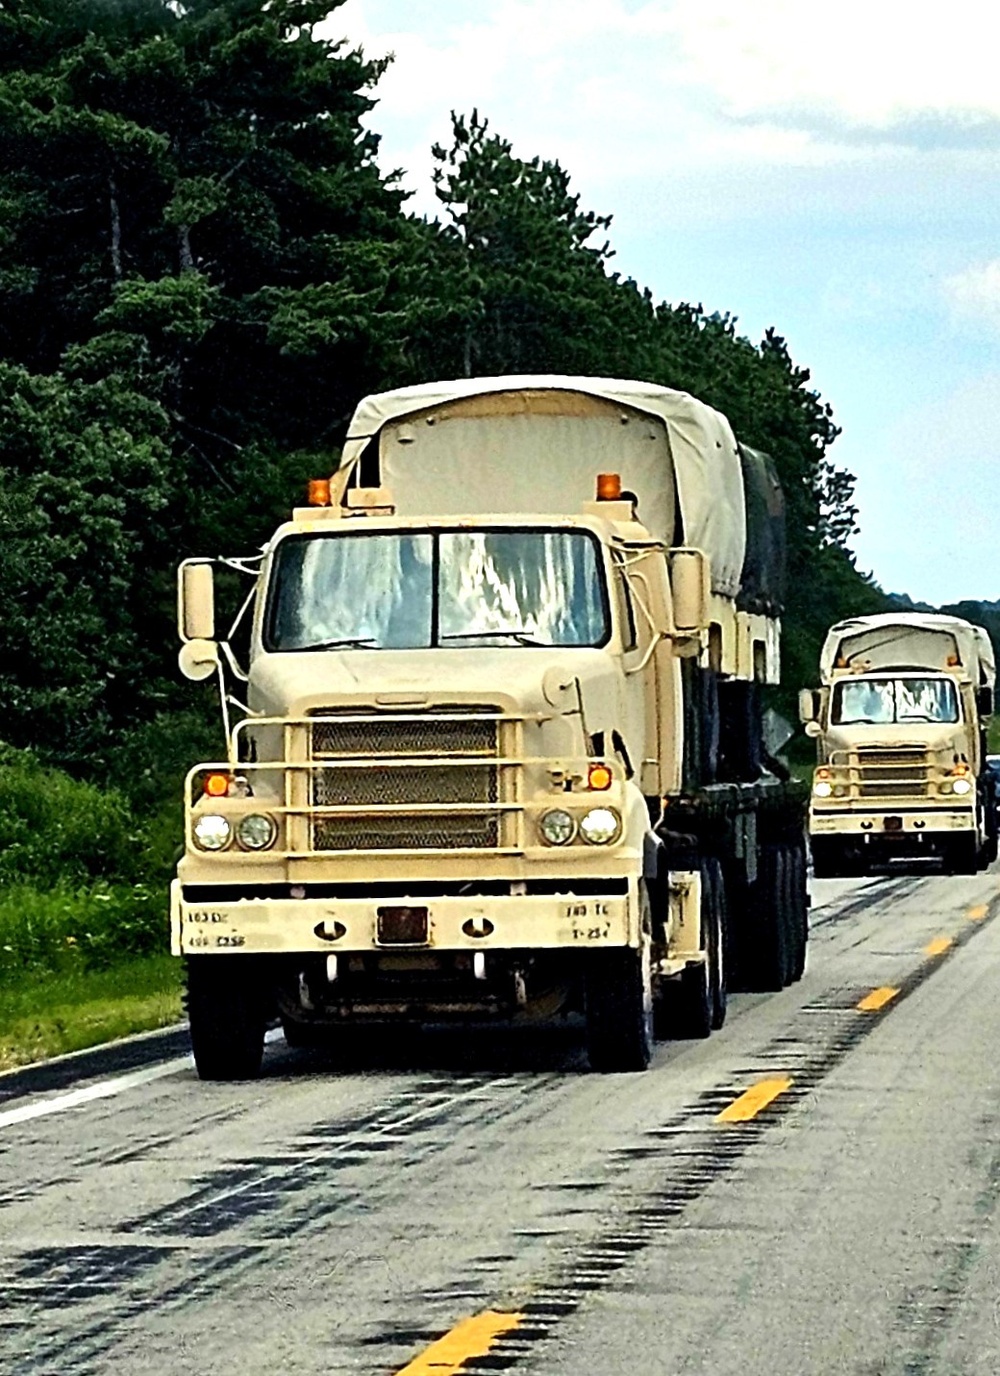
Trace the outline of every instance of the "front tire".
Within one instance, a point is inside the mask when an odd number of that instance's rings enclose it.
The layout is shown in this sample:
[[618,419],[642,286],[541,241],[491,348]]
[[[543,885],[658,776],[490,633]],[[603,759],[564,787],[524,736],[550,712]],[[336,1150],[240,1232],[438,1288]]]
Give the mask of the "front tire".
[[187,1004],[192,1050],[198,1075],[204,1081],[223,1081],[253,1079],[259,1074],[262,1060],[265,1028],[264,1003],[259,979],[252,961],[245,957],[202,956],[186,958]]
[[826,840],[813,840],[811,847],[813,872],[814,878],[823,879],[841,877],[845,873],[843,852],[839,843]]
[[651,956],[651,922],[649,901],[644,884],[641,891],[640,947],[589,952],[585,975],[586,1040],[591,1069],[600,1072],[637,1072],[647,1069],[652,1053],[653,1027]]
[[969,875],[977,873],[979,869],[979,859],[980,853],[977,836],[973,834],[958,837],[953,840],[946,856],[945,868],[953,874],[960,875]]

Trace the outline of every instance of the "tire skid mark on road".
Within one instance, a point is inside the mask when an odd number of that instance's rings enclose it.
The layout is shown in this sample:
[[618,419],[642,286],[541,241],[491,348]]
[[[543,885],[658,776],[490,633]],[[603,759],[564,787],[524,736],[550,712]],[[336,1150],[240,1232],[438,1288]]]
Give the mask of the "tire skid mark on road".
[[[165,1247],[147,1243],[110,1246],[85,1245],[40,1248],[0,1265],[0,1283],[6,1300],[0,1318],[0,1340],[7,1334],[24,1336],[20,1350],[5,1357],[4,1376],[49,1376],[52,1372],[103,1373],[107,1371],[106,1354],[132,1322],[176,1302],[209,1301],[220,1274],[230,1273],[261,1249],[250,1247],[227,1247],[200,1258],[196,1270],[185,1263],[178,1246]],[[173,1281],[161,1281],[162,1268],[173,1260],[181,1260]],[[83,1323],[65,1323],[65,1310],[87,1309]]]
[[[898,995],[875,1014],[861,1015],[857,1006],[862,990],[839,991],[798,1009],[788,1027],[764,1047],[756,1063],[733,1074],[728,1085],[703,1092],[689,1105],[643,1135],[643,1141],[610,1152],[611,1197],[590,1237],[565,1246],[551,1269],[551,1278],[532,1289],[482,1300],[491,1310],[522,1314],[524,1323],[509,1335],[501,1335],[485,1361],[462,1365],[462,1376],[485,1376],[514,1367],[537,1354],[539,1346],[554,1338],[561,1322],[575,1313],[592,1293],[608,1286],[644,1249],[682,1224],[684,1215],[711,1187],[737,1169],[747,1154],[791,1114],[875,1026],[942,966],[939,959],[924,959],[898,986]],[[718,1115],[745,1091],[747,1079],[773,1078],[779,1066],[788,1087],[760,1113],[743,1121],[719,1124]],[[954,937],[949,951],[959,949],[998,915],[1000,897],[993,899],[983,920]],[[401,1334],[391,1330],[373,1341],[397,1351]],[[579,1183],[579,1189],[609,1191],[597,1181]],[[827,1015],[817,1038],[818,1012]],[[425,1304],[441,1298],[425,1294]]]
[[877,915],[881,909],[907,897],[927,883],[931,875],[901,876],[884,875],[857,895],[848,895],[844,902],[834,901],[810,912],[810,933],[832,929],[852,920],[863,913],[869,916]]
[[[0,1258],[0,1292],[4,1293],[0,1338],[25,1334],[20,1350],[5,1359],[4,1373],[46,1373],[69,1368],[62,1362],[71,1355],[74,1374],[102,1373],[108,1369],[108,1353],[133,1320],[168,1307],[210,1302],[213,1294],[271,1256],[273,1241],[329,1226],[329,1214],[365,1202],[363,1189],[338,1182],[338,1174],[391,1153],[401,1154],[409,1167],[446,1148],[473,1116],[478,1124],[498,1121],[517,1108],[528,1080],[522,1076],[483,1076],[430,1076],[386,1098],[373,1110],[312,1127],[283,1151],[239,1161],[204,1174],[181,1201],[135,1216],[115,1231],[125,1235],[120,1243],[40,1247]],[[244,1225],[255,1224],[252,1242],[228,1243],[224,1235]],[[407,1189],[407,1173],[386,1168],[385,1180],[395,1179],[398,1190]],[[531,1087],[544,1087],[558,1077],[545,1074],[530,1076]],[[67,1311],[80,1311],[77,1323],[67,1319]],[[192,1249],[197,1248],[197,1267],[191,1266]],[[465,1293],[479,1301],[479,1290]],[[142,1242],[125,1239],[141,1233]],[[488,1268],[495,1275],[496,1257]]]
[[[249,1158],[205,1173],[186,1197],[131,1220],[127,1231],[193,1238],[216,1237],[248,1221],[262,1222],[262,1236],[283,1237],[289,1228],[323,1228],[329,1215],[360,1199],[363,1190],[339,1179],[345,1172],[388,1154],[402,1153],[411,1167],[450,1144],[452,1132],[474,1115],[479,1123],[495,1120],[514,1107],[524,1087],[520,1078],[462,1077],[432,1077],[396,1093],[373,1110],[352,1119],[339,1118],[326,1125],[313,1126],[278,1152]],[[273,1232],[268,1226],[268,1216],[281,1213]]]

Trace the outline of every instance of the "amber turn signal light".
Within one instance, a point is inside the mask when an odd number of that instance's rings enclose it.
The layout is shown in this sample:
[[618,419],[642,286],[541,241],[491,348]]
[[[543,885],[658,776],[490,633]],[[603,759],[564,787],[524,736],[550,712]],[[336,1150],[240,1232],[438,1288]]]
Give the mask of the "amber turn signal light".
[[606,765],[598,763],[589,765],[588,776],[588,789],[596,791],[604,791],[610,788],[613,780],[612,772]]
[[213,773],[206,776],[203,787],[205,796],[219,798],[227,796],[230,784],[230,778],[227,774]]

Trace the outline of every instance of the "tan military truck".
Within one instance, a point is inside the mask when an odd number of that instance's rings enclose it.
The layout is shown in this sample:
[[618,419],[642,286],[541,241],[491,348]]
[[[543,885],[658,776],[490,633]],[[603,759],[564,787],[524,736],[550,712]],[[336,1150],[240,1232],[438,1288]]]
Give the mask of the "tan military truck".
[[368,397],[356,409],[336,474],[310,484],[310,502],[275,532],[260,559],[227,561],[251,577],[247,671],[214,629],[213,561],[187,560],[178,572],[182,670],[191,678],[219,678],[228,745],[225,759],[195,766],[188,779],[185,850],[172,891],[172,951],[186,959],[192,1048],[202,1078],[245,1077],[259,1070],[266,1021],[280,1018],[289,1042],[364,1036],[366,1025],[583,1015],[590,1063],[601,1071],[645,1068],[654,1035],[704,1036],[723,1023],[732,972],[754,987],[777,989],[801,974],[806,944],[805,790],[765,753],[760,689],[777,681],[784,526],[782,495],[767,457],[737,445],[726,418],[688,395],[639,382],[529,376],[438,383]]
[[991,781],[984,767],[987,723],[993,708],[995,673],[993,649],[985,630],[958,618],[943,615],[892,613],[848,619],[830,628],[821,653],[821,688],[800,693],[800,715],[819,750],[809,811],[809,830],[816,877],[867,873],[891,860],[937,856],[948,871],[971,873],[997,857],[997,831]]

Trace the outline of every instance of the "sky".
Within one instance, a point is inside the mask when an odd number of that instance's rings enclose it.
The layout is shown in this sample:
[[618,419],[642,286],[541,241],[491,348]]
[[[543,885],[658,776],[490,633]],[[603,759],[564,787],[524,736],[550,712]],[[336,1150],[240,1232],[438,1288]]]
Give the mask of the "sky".
[[367,124],[380,135],[383,170],[401,169],[413,211],[434,214],[430,145],[449,142],[450,112],[478,110],[521,156],[559,160],[584,208],[612,216],[613,267],[668,303],[690,302],[737,316],[739,332],[758,342],[768,326],[778,330],[843,429],[829,458],[856,475],[860,531],[852,542],[859,565],[886,589],[932,603],[1000,599],[1000,4],[983,0],[673,0],[345,0],[319,30],[375,57],[393,54]]

